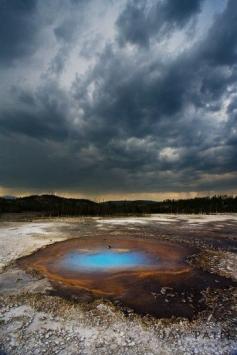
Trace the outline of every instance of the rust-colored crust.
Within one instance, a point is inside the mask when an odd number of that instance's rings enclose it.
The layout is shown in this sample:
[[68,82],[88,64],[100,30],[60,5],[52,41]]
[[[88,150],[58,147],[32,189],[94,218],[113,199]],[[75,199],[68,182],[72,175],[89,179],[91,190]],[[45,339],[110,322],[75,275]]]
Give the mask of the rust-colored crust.
[[[150,240],[127,238],[110,238],[109,241],[95,238],[74,239],[54,244],[39,251],[28,257],[21,259],[20,263],[24,268],[38,272],[54,282],[62,283],[66,286],[88,291],[99,296],[122,296],[128,289],[135,288],[140,288],[142,283],[148,280],[155,281],[162,285],[172,284],[172,281],[188,276],[192,270],[190,266],[185,262],[185,258],[190,254],[190,249],[169,243],[164,243],[149,239]],[[113,249],[119,250],[120,249],[146,252],[152,258],[159,257],[159,263],[148,266],[125,270],[115,270],[103,272],[92,272],[65,270],[61,268],[58,262],[63,256],[71,251],[93,251],[105,248],[109,245]]]

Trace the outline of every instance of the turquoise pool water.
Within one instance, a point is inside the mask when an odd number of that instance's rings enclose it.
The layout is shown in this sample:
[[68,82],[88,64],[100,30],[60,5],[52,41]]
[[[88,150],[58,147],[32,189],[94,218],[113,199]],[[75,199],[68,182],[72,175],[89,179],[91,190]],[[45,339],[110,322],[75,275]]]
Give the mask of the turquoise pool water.
[[120,269],[137,268],[135,267],[150,265],[151,261],[149,257],[144,253],[137,251],[127,251],[105,250],[100,250],[93,252],[73,252],[66,254],[61,262],[63,267],[74,271],[78,270],[87,271],[102,271],[114,269]]

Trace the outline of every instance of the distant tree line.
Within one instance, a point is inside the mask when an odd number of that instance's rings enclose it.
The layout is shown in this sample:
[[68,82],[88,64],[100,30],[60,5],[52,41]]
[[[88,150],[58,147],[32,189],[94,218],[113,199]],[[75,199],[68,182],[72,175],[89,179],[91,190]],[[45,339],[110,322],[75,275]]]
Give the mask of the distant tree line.
[[113,201],[97,203],[86,199],[79,199],[65,198],[53,195],[36,195],[12,199],[4,198],[0,198],[0,213],[11,213],[36,212],[44,216],[92,216],[127,215],[151,214],[155,213],[198,214],[223,213],[237,212],[237,197],[225,196],[202,197],[200,198],[173,200],[165,200],[160,202],[143,200],[131,201]]

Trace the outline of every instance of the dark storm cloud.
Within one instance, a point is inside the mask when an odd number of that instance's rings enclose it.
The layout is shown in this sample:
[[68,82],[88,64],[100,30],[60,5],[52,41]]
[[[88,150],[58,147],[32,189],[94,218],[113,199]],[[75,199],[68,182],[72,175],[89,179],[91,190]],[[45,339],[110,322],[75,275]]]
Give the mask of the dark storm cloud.
[[[171,169],[176,170],[184,169],[193,165],[200,171],[208,171],[218,173],[235,170],[234,152],[231,147],[219,145],[219,141],[226,138],[221,136],[225,131],[225,124],[222,131],[218,122],[213,124],[211,114],[219,111],[228,87],[236,84],[236,68],[231,66],[227,55],[225,61],[216,55],[217,46],[221,47],[218,37],[212,36],[216,28],[222,28],[220,36],[224,37],[227,31],[230,38],[234,38],[237,34],[235,25],[230,23],[229,13],[235,18],[236,10],[236,5],[235,1],[230,1],[226,10],[216,21],[204,40],[196,47],[187,50],[172,62],[165,66],[157,61],[149,65],[134,69],[135,65],[116,53],[110,48],[102,55],[91,77],[92,81],[98,83],[94,93],[94,101],[86,100],[86,92],[91,82],[87,82],[78,88],[80,104],[92,126],[98,121],[102,132],[108,131],[108,136],[116,135],[118,146],[116,150],[116,141],[113,142],[113,146],[109,143],[110,150],[106,154],[111,154],[122,168],[139,169],[145,166],[147,161],[155,169],[167,170]],[[157,143],[147,153],[143,146],[135,152],[126,150],[120,140],[131,136],[140,137],[151,136]],[[164,146],[170,144],[177,148],[183,148],[183,156],[176,161],[157,162],[154,154]],[[188,113],[187,108],[191,105],[199,112],[187,118]],[[235,49],[235,41],[234,40],[228,50],[231,58]],[[139,158],[131,159],[137,153]],[[94,140],[99,130],[95,130]],[[217,66],[212,66],[215,60]],[[209,48],[208,55],[205,48]],[[221,46],[225,47],[224,41]]]
[[[75,71],[72,87],[66,87],[50,75],[61,75],[65,67],[66,59],[77,40],[82,37],[84,22],[77,25],[74,17],[60,18],[50,29],[57,42],[57,50],[39,84],[33,89],[26,88],[23,83],[16,84],[9,94],[12,102],[3,104],[0,111],[0,144],[6,153],[0,153],[1,166],[0,185],[49,189],[75,190],[95,193],[116,192],[198,191],[205,189],[222,190],[237,187],[234,183],[237,163],[236,159],[237,135],[236,131],[237,115],[236,99],[237,95],[237,1],[229,0],[224,10],[216,17],[210,27],[202,36],[179,51],[175,50],[170,54],[154,51],[153,44],[157,41],[168,41],[171,33],[175,36],[177,29],[186,31],[186,25],[191,23],[201,11],[203,1],[152,1],[149,9],[146,1],[129,2],[118,16],[114,40],[109,39],[100,51],[96,52],[88,46],[87,58],[93,58],[93,63],[81,74]],[[8,51],[9,61],[28,55],[26,51],[16,51],[11,55]],[[87,12],[86,3],[73,0],[70,5],[82,8]],[[131,42],[139,45],[131,51],[120,43]],[[35,43],[35,33],[28,40],[28,49]],[[94,30],[99,24],[93,22],[91,38],[95,38]],[[25,8],[23,19],[30,21]],[[78,46],[78,61],[82,48]],[[27,11],[35,12],[36,6]],[[85,41],[89,40],[86,33]]]
[[0,0],[0,46],[1,50],[0,59],[0,63],[11,64],[14,60],[33,53],[37,48],[37,39],[38,27],[36,15],[38,0]]
[[207,39],[203,44],[201,50],[201,54],[206,61],[212,66],[223,65],[236,65],[237,59],[237,43],[236,39],[237,29],[237,2],[234,0],[229,0],[226,10],[224,15],[219,15],[216,20],[214,24],[210,30],[208,34]]
[[152,37],[166,36],[169,35],[172,30],[178,29],[183,27],[193,19],[194,15],[198,14],[201,10],[201,6],[204,0],[189,0],[175,1],[171,0],[159,1],[154,1],[151,6],[149,1],[143,0],[135,1],[133,0],[128,2],[127,6],[121,14],[117,22],[117,25],[119,29],[119,39],[122,44],[129,42],[144,46],[148,46],[149,42]]
[[68,102],[63,91],[58,88],[54,83],[47,83],[34,94],[22,91],[12,90],[12,94],[15,104],[15,108],[10,110],[8,109],[3,110],[0,114],[0,125],[2,133],[8,134],[13,133],[23,134],[33,138],[60,140],[66,138],[68,133],[67,122],[66,118],[68,114],[67,110]]

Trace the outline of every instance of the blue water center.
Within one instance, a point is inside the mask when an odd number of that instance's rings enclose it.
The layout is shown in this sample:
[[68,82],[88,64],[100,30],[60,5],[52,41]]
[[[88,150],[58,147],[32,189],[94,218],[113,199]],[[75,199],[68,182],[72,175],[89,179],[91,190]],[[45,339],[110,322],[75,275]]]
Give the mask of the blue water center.
[[63,260],[61,261],[63,267],[71,270],[78,271],[101,271],[114,269],[118,269],[137,268],[135,267],[150,265],[151,261],[147,254],[143,252],[135,251],[119,250],[97,250],[92,252],[71,252],[64,256]]

